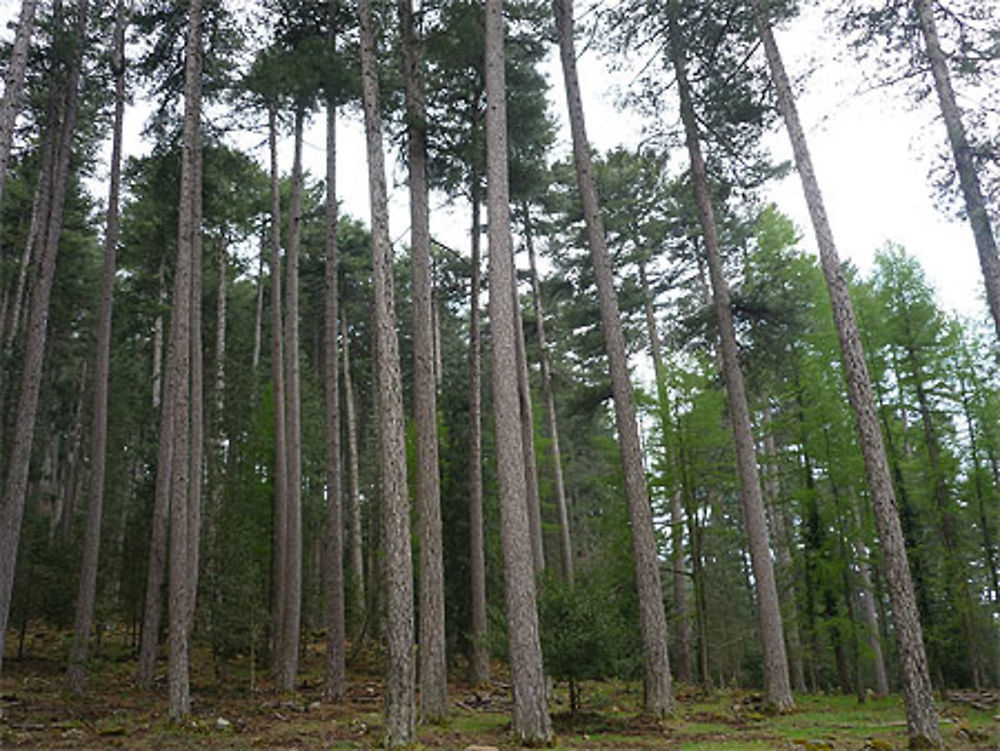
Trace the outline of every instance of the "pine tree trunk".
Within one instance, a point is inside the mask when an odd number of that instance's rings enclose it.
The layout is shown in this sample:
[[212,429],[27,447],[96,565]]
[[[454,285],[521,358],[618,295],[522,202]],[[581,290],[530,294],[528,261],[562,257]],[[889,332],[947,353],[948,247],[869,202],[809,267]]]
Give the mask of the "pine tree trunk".
[[560,552],[563,574],[567,582],[572,586],[574,579],[574,566],[569,515],[567,506],[557,418],[544,320],[534,238],[529,209],[525,204],[522,211],[525,236],[525,242],[528,252],[532,286],[532,295],[540,353],[543,398],[545,403],[553,466],[554,497],[560,528]]
[[91,432],[91,468],[89,484],[89,501],[80,579],[77,597],[73,641],[70,652],[67,685],[74,694],[83,694],[86,664],[95,607],[107,452],[108,391],[112,311],[119,225],[119,199],[121,178],[123,121],[125,100],[125,69],[124,46],[126,19],[124,0],[118,0],[114,36],[114,49],[111,68],[115,78],[115,98],[110,181],[104,248],[104,262],[96,344],[93,406]]
[[53,143],[52,178],[49,182],[52,192],[49,208],[39,240],[35,281],[32,290],[28,313],[20,390],[4,488],[3,502],[0,506],[0,674],[9,615],[21,525],[26,499],[31,453],[35,430],[53,279],[70,173],[73,134],[75,129],[82,55],[87,25],[88,1],[82,0],[77,8],[75,44],[64,89],[57,95],[61,98],[61,118],[52,121],[54,127],[49,136]]
[[265,262],[266,240],[262,239],[260,252],[258,258],[258,268],[256,280],[256,291],[251,366],[254,377],[253,383],[256,387],[256,374],[259,366],[262,343],[263,305],[264,295],[263,271]]
[[[152,345],[152,406],[155,411],[160,408],[162,401],[162,368],[164,325],[164,317],[162,312],[158,312],[154,322],[154,327]],[[160,303],[161,310],[166,308],[166,291],[165,268],[161,263],[158,273],[158,299]]]
[[766,701],[780,711],[791,709],[794,703],[791,693],[780,608],[778,598],[746,393],[739,360],[728,287],[723,272],[718,236],[705,164],[702,156],[691,92],[682,56],[680,37],[676,18],[671,18],[671,50],[680,99],[681,113],[691,165],[691,175],[704,241],[704,247],[718,324],[720,352],[741,489],[741,504],[747,532],[757,596],[757,611],[763,657]]
[[490,264],[489,279],[489,315],[491,326],[491,368],[501,540],[503,549],[506,618],[513,698],[512,732],[523,745],[548,745],[553,735],[547,704],[536,602],[536,592],[528,514],[519,400],[516,319],[514,309],[514,277],[509,195],[503,4],[502,0],[486,0],[485,41],[486,141],[487,197]]
[[38,236],[41,231],[41,225],[48,213],[52,190],[50,185],[53,155],[51,144],[47,143],[43,148],[40,169],[40,175],[34,195],[32,212],[27,239],[24,246],[19,265],[17,281],[10,310],[10,322],[7,326],[3,341],[5,355],[9,355],[19,329],[32,254],[37,245]]
[[876,605],[870,560],[870,552],[862,537],[862,527],[861,512],[856,498],[851,497],[851,511],[854,517],[858,536],[855,555],[859,574],[858,599],[862,611],[861,615],[866,628],[868,645],[873,657],[876,691],[881,696],[887,696],[890,690],[880,634],[879,621]]
[[644,712],[654,716],[663,716],[671,711],[673,702],[667,645],[668,637],[662,599],[662,587],[650,505],[646,485],[635,408],[611,263],[607,247],[593,174],[582,106],[573,37],[573,0],[553,0],[572,134],[575,166],[598,293],[602,328],[611,377],[613,397],[628,502],[640,613],[640,624],[644,661]]
[[293,165],[288,227],[289,237],[286,252],[285,316],[284,323],[286,400],[285,405],[287,489],[287,514],[285,530],[285,571],[281,650],[278,654],[278,686],[280,690],[289,691],[294,689],[298,666],[302,592],[301,421],[299,336],[299,292],[298,271],[302,194],[302,149],[304,118],[304,109],[298,106],[295,112]]
[[752,0],[758,27],[764,45],[781,112],[786,124],[817,240],[841,348],[850,401],[855,414],[866,474],[880,540],[901,666],[909,736],[911,747],[942,746],[916,601],[908,565],[905,545],[876,408],[874,395],[846,279],[838,255],[788,78],[760,0]]
[[469,354],[469,454],[470,476],[469,507],[470,539],[470,588],[472,625],[469,681],[474,686],[486,684],[490,679],[489,655],[486,642],[488,622],[487,616],[485,553],[483,518],[482,448],[482,426],[480,312],[479,308],[481,263],[480,258],[481,237],[479,175],[474,173],[471,180],[472,207]]
[[25,77],[37,3],[36,0],[22,0],[16,35],[7,62],[7,68],[4,79],[4,89],[3,96],[0,100],[0,201],[2,201],[6,177],[12,145],[15,122],[22,105]]
[[272,346],[271,363],[275,429],[273,486],[274,490],[273,575],[274,586],[272,619],[274,667],[275,675],[279,675],[284,646],[284,612],[286,603],[287,571],[287,544],[286,531],[288,524],[288,481],[286,435],[285,385],[280,247],[281,218],[280,213],[281,203],[277,157],[277,104],[272,102],[269,108],[270,196],[271,200],[270,217],[271,332]]
[[373,245],[373,283],[374,289],[376,390],[378,395],[379,458],[385,546],[385,592],[387,600],[387,748],[408,747],[415,739],[415,706],[413,586],[401,374],[395,318],[391,243],[390,245],[381,116],[379,106],[378,75],[371,0],[360,0],[359,7],[363,101],[368,159]]
[[354,393],[349,354],[349,330],[345,310],[341,314],[342,328],[345,418],[347,422],[348,464],[350,483],[348,489],[348,500],[350,563],[352,586],[352,614],[354,619],[355,639],[361,636],[366,616],[366,605],[363,540],[358,451],[358,436]]
[[324,694],[328,701],[342,701],[346,692],[343,548],[343,500],[341,463],[338,332],[339,326],[339,298],[338,267],[339,263],[337,194],[336,187],[336,105],[328,100],[326,106],[326,201],[325,210],[324,351],[325,437],[327,486],[326,509],[326,555],[327,635]]
[[522,438],[522,449],[524,456],[526,498],[532,555],[535,577],[539,576],[545,568],[544,541],[542,531],[541,510],[534,436],[534,420],[520,302],[517,286],[516,271],[512,254],[511,265],[514,270],[512,284],[512,307],[515,325],[515,349]]
[[416,469],[415,488],[419,541],[419,643],[420,717],[423,722],[438,722],[447,712],[443,549],[438,452],[435,362],[435,343],[431,283],[428,193],[426,170],[427,153],[426,112],[418,33],[415,27],[411,0],[400,0],[398,7],[400,22],[407,119],[407,144],[413,289],[414,413],[416,428]]

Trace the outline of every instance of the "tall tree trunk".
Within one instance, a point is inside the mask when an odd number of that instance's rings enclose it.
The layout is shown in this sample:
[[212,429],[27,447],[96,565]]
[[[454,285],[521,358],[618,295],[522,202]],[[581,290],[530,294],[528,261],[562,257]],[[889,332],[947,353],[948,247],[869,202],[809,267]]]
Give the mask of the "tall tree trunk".
[[904,540],[876,410],[874,395],[846,279],[841,266],[790,84],[761,0],[752,0],[758,27],[764,45],[781,112],[788,131],[815,232],[839,338],[850,400],[855,415],[882,552],[903,677],[903,689],[911,747],[927,746],[938,747],[942,745],[914,591],[909,570]]
[[160,408],[162,401],[162,369],[164,326],[164,316],[162,309],[167,308],[166,292],[165,265],[161,263],[158,272],[158,300],[160,304],[160,308],[154,320],[154,325],[152,345],[152,406],[155,411]]
[[640,627],[644,659],[644,712],[654,716],[663,716],[671,711],[673,702],[667,645],[668,637],[662,598],[662,587],[650,505],[645,480],[635,408],[614,281],[593,174],[580,91],[573,36],[573,0],[553,0],[572,136],[575,167],[598,294],[603,336],[608,360],[629,512],[640,614]]
[[426,168],[427,154],[426,111],[418,34],[414,21],[411,0],[398,0],[400,22],[407,119],[407,154],[409,185],[413,293],[414,413],[416,428],[416,469],[415,488],[419,542],[419,642],[420,716],[423,722],[436,722],[443,718],[447,710],[447,684],[445,642],[445,615],[443,549],[438,451],[435,362],[435,345],[431,279],[429,216]]
[[350,482],[348,488],[348,502],[350,562],[352,585],[352,613],[354,620],[355,638],[360,637],[365,619],[366,605],[361,505],[358,451],[358,437],[354,391],[350,365],[349,346],[349,330],[345,310],[341,313],[342,327],[345,417],[347,422],[348,466]]
[[[326,201],[325,210],[324,351],[325,437],[327,485],[326,510],[326,556],[327,636],[324,693],[326,700],[340,702],[346,692],[343,545],[343,494],[342,489],[338,335],[339,323],[339,276],[338,216],[336,182],[336,120],[336,105],[329,99],[326,104]],[[336,3],[331,2],[331,17]],[[331,47],[336,43],[331,37]]]
[[526,498],[533,565],[536,578],[545,568],[545,560],[537,466],[534,436],[534,420],[526,353],[526,349],[514,261],[514,257],[512,252],[511,268],[513,269],[511,294],[515,328],[515,348],[522,442],[522,449],[524,456]]
[[490,678],[489,656],[486,642],[488,622],[487,617],[485,553],[483,519],[482,440],[481,352],[479,299],[480,295],[480,258],[481,236],[480,205],[480,177],[474,173],[471,179],[471,204],[472,212],[469,347],[469,456],[470,478],[469,504],[470,548],[471,642],[469,681],[475,686],[487,683]]
[[769,703],[782,712],[794,705],[791,693],[779,600],[775,581],[760,481],[744,382],[739,360],[728,287],[723,271],[717,230],[706,169],[701,150],[692,96],[683,58],[677,19],[672,16],[670,31],[672,60],[678,85],[681,113],[691,165],[691,175],[704,241],[704,250],[708,267],[719,331],[719,345],[741,489],[740,498],[749,544],[757,595],[757,611],[764,665],[765,692]]
[[75,694],[82,694],[95,605],[107,452],[108,387],[110,364],[110,345],[117,244],[119,235],[119,200],[121,177],[123,120],[125,99],[125,67],[124,46],[126,19],[124,0],[118,0],[114,33],[114,47],[111,69],[115,79],[115,99],[110,180],[104,247],[104,264],[96,343],[93,407],[91,431],[91,468],[89,484],[89,502],[77,599],[73,642],[71,647],[67,677],[68,688]]
[[947,60],[941,46],[934,14],[935,3],[930,0],[914,0],[913,4],[917,12],[942,115],[950,142],[969,221],[972,228],[983,275],[988,305],[998,337],[1000,337],[1000,258],[998,254],[996,241],[974,161],[973,151],[968,141],[960,110],[952,84]]
[[26,69],[37,4],[36,0],[22,0],[17,30],[12,48],[7,61],[7,68],[4,80],[4,92],[0,104],[0,202],[3,198],[5,181],[12,145],[15,122],[22,105]]
[[5,355],[9,355],[19,330],[32,254],[36,245],[41,226],[48,214],[51,197],[51,175],[53,154],[51,142],[43,145],[39,179],[36,186],[31,217],[27,239],[24,245],[18,269],[18,275],[12,302],[10,306],[10,321],[7,326],[3,341]]
[[764,449],[767,462],[764,483],[779,580],[781,591],[781,601],[788,616],[783,621],[788,652],[790,676],[795,692],[806,693],[806,686],[797,603],[797,593],[795,584],[790,540],[787,531],[789,527],[787,513],[781,498],[778,458],[769,399],[764,401],[763,419],[765,432]]
[[4,644],[10,609],[18,547],[27,491],[31,452],[35,430],[50,303],[56,260],[70,174],[70,161],[77,111],[79,81],[87,26],[88,0],[81,0],[77,8],[75,44],[65,85],[57,94],[61,118],[54,120],[49,136],[53,149],[51,189],[52,194],[36,254],[35,282],[32,289],[28,313],[20,390],[0,514],[0,671],[1,675]]
[[514,310],[514,271],[510,222],[504,34],[503,0],[486,0],[485,14],[486,163],[489,246],[489,316],[491,325],[492,385],[501,540],[503,549],[506,618],[513,698],[512,732],[523,745],[548,745],[553,735],[547,704],[536,602],[536,592],[526,494],[518,382],[516,317]]
[[299,293],[298,266],[302,195],[302,145],[305,114],[302,105],[295,109],[294,140],[294,152],[288,226],[289,237],[286,252],[285,316],[284,323],[286,400],[285,404],[286,422],[287,513],[285,531],[285,571],[281,650],[278,656],[278,685],[281,690],[289,691],[294,689],[298,666],[302,592],[301,412],[299,340]]
[[387,748],[408,747],[415,739],[415,706],[413,586],[402,390],[394,301],[392,254],[389,232],[381,117],[379,106],[378,75],[371,0],[360,0],[359,7],[362,81],[372,220],[376,390],[378,394],[379,457],[385,540],[385,590],[387,601]]
[[856,498],[852,495],[851,502],[851,511],[853,515],[857,532],[856,552],[855,556],[859,574],[858,599],[862,611],[861,615],[865,626],[868,645],[872,654],[875,677],[876,692],[881,696],[886,696],[890,692],[888,677],[882,648],[881,635],[875,597],[869,550],[862,535],[862,523],[861,510]]
[[200,485],[200,403],[201,389],[200,378],[200,341],[201,97],[202,47],[202,0],[190,2],[185,60],[184,113],[177,257],[167,358],[167,392],[173,396],[173,402],[164,402],[164,410],[173,414],[170,472],[170,554],[168,672],[168,716],[175,722],[190,712],[189,664],[190,660],[190,635],[195,597],[197,557],[197,489]]
[[260,252],[258,256],[258,268],[256,280],[256,293],[251,364],[252,371],[254,375],[254,384],[256,387],[256,375],[259,364],[262,345],[263,302],[264,296],[263,272],[265,260],[266,244],[266,239],[262,238]]
[[545,403],[553,466],[554,497],[560,528],[560,552],[563,574],[570,585],[574,583],[574,567],[570,523],[566,498],[556,409],[552,385],[551,368],[546,337],[533,230],[529,207],[525,203],[522,207],[522,220],[524,227],[526,248],[528,252],[532,287],[532,295],[540,353],[543,398]]
[[[687,597],[687,585],[684,567],[683,532],[683,511],[682,492],[676,491],[671,494],[671,553],[675,658],[674,669],[677,680],[687,683],[691,682],[690,645],[690,624]],[[666,373],[663,362],[661,342],[657,328],[652,295],[644,261],[640,260],[638,266],[640,283],[643,294],[645,320],[653,363],[661,425],[663,456],[664,465],[668,472],[675,464],[672,460],[669,436],[671,411],[666,386]]]
[[279,675],[281,658],[284,653],[284,631],[285,589],[287,581],[286,531],[289,512],[288,499],[287,438],[285,400],[285,387],[280,247],[281,243],[281,203],[277,154],[277,104],[272,102],[269,107],[268,131],[270,160],[270,231],[271,323],[272,355],[271,362],[274,411],[274,462],[273,485],[274,489],[273,572],[274,589],[273,596],[273,648],[275,674]]

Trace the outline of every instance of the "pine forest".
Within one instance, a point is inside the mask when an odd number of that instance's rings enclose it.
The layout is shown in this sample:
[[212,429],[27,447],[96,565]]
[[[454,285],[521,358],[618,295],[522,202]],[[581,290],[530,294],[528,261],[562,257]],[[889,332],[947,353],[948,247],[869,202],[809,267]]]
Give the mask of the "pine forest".
[[[0,748],[133,749],[795,749],[1000,748],[1000,5],[976,0],[591,0],[575,7],[572,0],[8,0],[0,19]],[[901,199],[892,187],[854,213],[841,200],[881,179],[916,199],[897,238],[872,221]],[[896,113],[854,118],[849,142],[831,151],[823,123],[863,98],[897,102]],[[881,132],[904,153],[905,169],[889,163]],[[835,167],[857,152],[870,155],[847,177]],[[954,228],[953,241],[932,241],[933,222]]]

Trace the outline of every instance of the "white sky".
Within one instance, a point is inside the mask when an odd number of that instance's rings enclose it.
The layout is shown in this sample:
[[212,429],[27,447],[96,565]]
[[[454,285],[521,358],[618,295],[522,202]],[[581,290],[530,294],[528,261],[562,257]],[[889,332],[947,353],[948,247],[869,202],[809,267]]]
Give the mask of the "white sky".
[[[808,5],[799,19],[778,34],[786,64],[793,78],[812,66],[814,70],[798,103],[842,257],[868,270],[875,251],[887,241],[898,242],[919,258],[946,308],[977,317],[983,316],[980,273],[972,235],[967,223],[949,219],[935,207],[928,173],[945,133],[930,103],[914,109],[906,100],[904,92],[884,89],[865,93],[856,61],[836,34],[826,30],[819,11]],[[602,152],[619,145],[634,146],[640,138],[641,122],[615,107],[615,79],[595,51],[581,57],[581,78],[589,137]],[[366,222],[369,216],[364,136],[359,114],[341,115],[338,130],[338,189],[344,210]],[[468,247],[468,209],[461,201],[449,211],[442,196],[433,197],[431,225],[433,237],[458,249]],[[793,174],[771,188],[772,200],[801,227],[805,247],[815,249],[797,175]],[[388,155],[392,238],[404,241],[409,220],[403,171],[396,155]],[[570,151],[561,73],[554,53],[545,67],[552,88],[553,112],[561,124],[557,148],[560,157]],[[319,178],[324,172],[324,139],[321,118],[315,118],[306,136],[304,155],[307,170]],[[140,104],[127,112],[126,153],[137,154],[149,150],[139,137],[146,109]],[[790,150],[784,132],[775,132],[767,140],[776,157],[790,160]],[[0,20],[14,18],[19,1],[0,0]],[[281,170],[290,170],[291,146],[286,138],[281,147]],[[256,137],[242,142],[244,148],[261,140]],[[261,149],[256,156],[266,164],[266,155]]]

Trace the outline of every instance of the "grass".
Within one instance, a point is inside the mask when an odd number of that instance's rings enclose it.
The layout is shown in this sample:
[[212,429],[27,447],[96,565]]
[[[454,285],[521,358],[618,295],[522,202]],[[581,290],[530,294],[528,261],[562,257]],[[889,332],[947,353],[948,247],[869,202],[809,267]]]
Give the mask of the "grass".
[[[180,724],[167,723],[164,682],[153,692],[138,692],[131,683],[135,666],[119,646],[117,653],[109,649],[93,664],[86,697],[78,698],[64,694],[59,640],[53,640],[41,656],[7,660],[0,699],[0,748],[179,750],[289,748],[312,749],[377,749],[383,736],[381,668],[373,657],[364,657],[352,668],[348,700],[335,706],[321,702],[322,651],[311,647],[306,653],[298,692],[275,694],[258,670],[254,691],[249,688],[246,666],[234,665],[223,682],[209,672],[194,673],[192,716]],[[598,749],[681,749],[689,751],[752,751],[756,749],[887,751],[906,748],[905,718],[899,697],[873,698],[860,705],[853,696],[799,696],[794,712],[765,717],[754,694],[730,691],[707,692],[681,687],[674,715],[659,722],[639,715],[641,693],[637,685],[615,681],[586,684],[585,711],[570,714],[565,687],[557,686],[550,701],[556,738],[554,748],[575,751]],[[508,750],[516,747],[510,739],[510,695],[499,665],[499,682],[476,690],[455,680],[450,687],[452,710],[443,722],[418,728],[419,749],[463,749],[472,744]],[[1000,695],[997,691],[979,710],[964,702],[939,701],[942,733],[949,749],[1000,749]],[[195,665],[210,666],[211,660],[203,653],[196,655]]]

